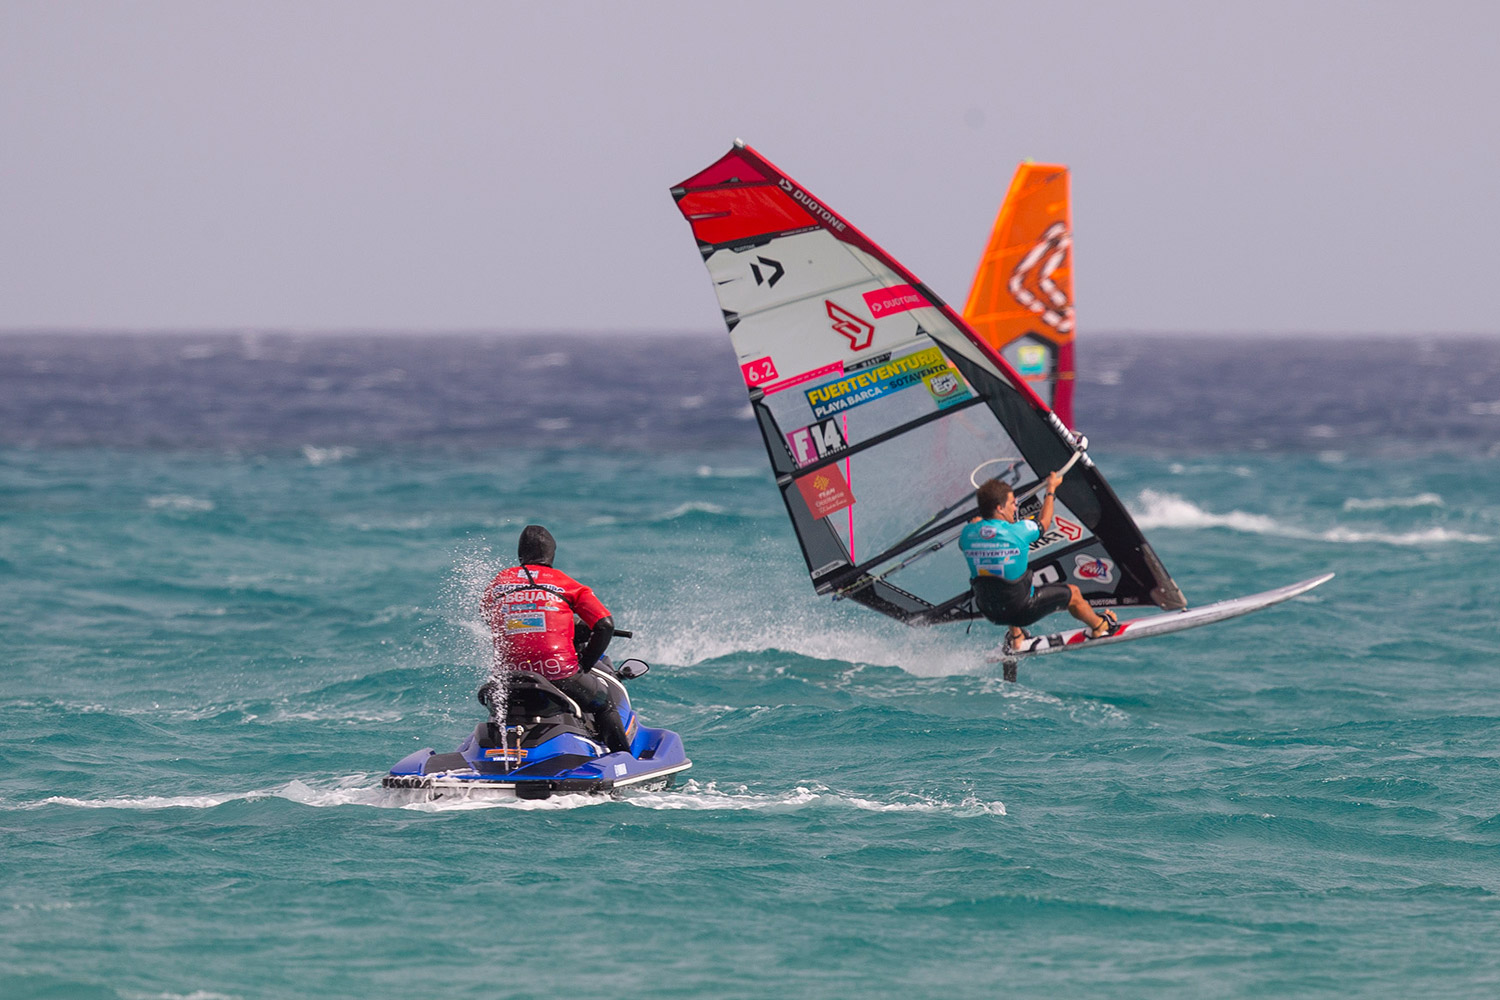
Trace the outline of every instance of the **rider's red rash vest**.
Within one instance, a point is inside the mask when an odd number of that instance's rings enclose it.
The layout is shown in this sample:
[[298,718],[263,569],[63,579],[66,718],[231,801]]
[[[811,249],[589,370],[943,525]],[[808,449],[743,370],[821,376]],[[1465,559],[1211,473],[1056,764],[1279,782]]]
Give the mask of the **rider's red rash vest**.
[[572,677],[580,669],[573,643],[575,613],[590,628],[610,613],[590,589],[553,567],[539,565],[510,567],[499,572],[483,594],[482,609],[493,636],[498,660],[510,668],[535,672],[550,680]]

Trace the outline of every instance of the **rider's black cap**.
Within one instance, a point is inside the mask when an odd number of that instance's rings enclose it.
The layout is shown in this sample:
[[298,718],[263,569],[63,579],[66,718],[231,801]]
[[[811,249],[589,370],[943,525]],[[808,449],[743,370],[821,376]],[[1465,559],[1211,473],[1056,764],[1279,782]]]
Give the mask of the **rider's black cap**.
[[553,536],[545,527],[538,525],[528,525],[523,529],[518,542],[518,558],[521,563],[551,566],[555,556],[556,542]]

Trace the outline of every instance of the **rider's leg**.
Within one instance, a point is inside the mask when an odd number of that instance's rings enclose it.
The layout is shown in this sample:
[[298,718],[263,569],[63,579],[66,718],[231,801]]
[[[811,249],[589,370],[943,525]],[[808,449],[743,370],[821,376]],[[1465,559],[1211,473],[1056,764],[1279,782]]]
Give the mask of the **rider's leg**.
[[1096,613],[1083,597],[1078,586],[1069,584],[1070,598],[1067,610],[1076,619],[1084,624],[1096,635],[1104,634],[1104,628],[1107,624],[1106,619]]

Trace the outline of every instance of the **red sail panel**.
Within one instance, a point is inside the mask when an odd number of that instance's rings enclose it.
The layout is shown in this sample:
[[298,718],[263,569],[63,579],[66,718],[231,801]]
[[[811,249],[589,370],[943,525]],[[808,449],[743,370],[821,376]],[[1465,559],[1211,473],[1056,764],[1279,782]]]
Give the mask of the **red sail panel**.
[[692,225],[695,236],[703,243],[718,244],[801,228],[813,225],[812,217],[778,188],[767,185],[720,187],[703,190],[689,190],[678,203],[678,207]]

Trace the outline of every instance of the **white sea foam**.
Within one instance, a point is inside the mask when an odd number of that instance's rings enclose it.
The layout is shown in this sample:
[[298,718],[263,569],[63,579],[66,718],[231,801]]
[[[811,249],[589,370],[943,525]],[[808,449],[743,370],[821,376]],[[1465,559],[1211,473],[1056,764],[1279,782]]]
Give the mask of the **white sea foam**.
[[368,775],[351,775],[323,788],[297,779],[275,789],[191,796],[125,796],[95,799],[83,799],[58,796],[31,803],[6,804],[0,808],[31,810],[51,807],[153,811],[167,809],[210,809],[235,801],[260,801],[277,798],[314,808],[362,806],[424,812],[451,812],[501,808],[525,811],[560,811],[620,804],[636,808],[669,811],[746,811],[791,812],[812,808],[845,809],[876,813],[949,813],[961,817],[1004,816],[1007,809],[1002,801],[984,801],[972,794],[956,801],[909,793],[896,793],[883,800],[840,792],[816,783],[781,792],[754,792],[742,784],[721,789],[716,783],[689,780],[676,790],[652,792],[625,792],[619,799],[598,795],[568,794],[535,801],[484,797],[411,803],[402,794],[385,791]]
[[704,464],[697,467],[696,475],[701,478],[728,478],[732,479],[755,478],[763,475],[764,470],[758,467],[716,467]]
[[310,444],[303,445],[302,452],[309,465],[318,466],[336,463],[356,455],[357,449],[345,446],[318,447]]
[[167,494],[149,497],[147,501],[148,506],[153,509],[186,512],[207,512],[215,509],[215,505],[212,501],[181,494]]
[[524,371],[536,371],[567,366],[569,362],[568,354],[561,352],[550,352],[525,359],[520,364],[520,369]]
[[1143,490],[1134,513],[1139,527],[1149,530],[1155,528],[1222,528],[1246,533],[1332,543],[1408,545],[1426,545],[1458,542],[1475,544],[1492,542],[1492,537],[1462,532],[1439,526],[1403,532],[1357,530],[1341,526],[1319,530],[1305,528],[1295,521],[1239,511],[1222,514],[1211,513],[1176,495],[1149,490]]
[[1343,506],[1344,511],[1397,509],[1413,508],[1425,506],[1443,506],[1444,502],[1439,494],[1428,492],[1409,497],[1383,497],[1367,499],[1351,498],[1345,500]]
[[702,501],[691,501],[678,505],[654,520],[668,521],[677,519],[693,513],[722,514],[726,512],[725,508],[716,504]]

